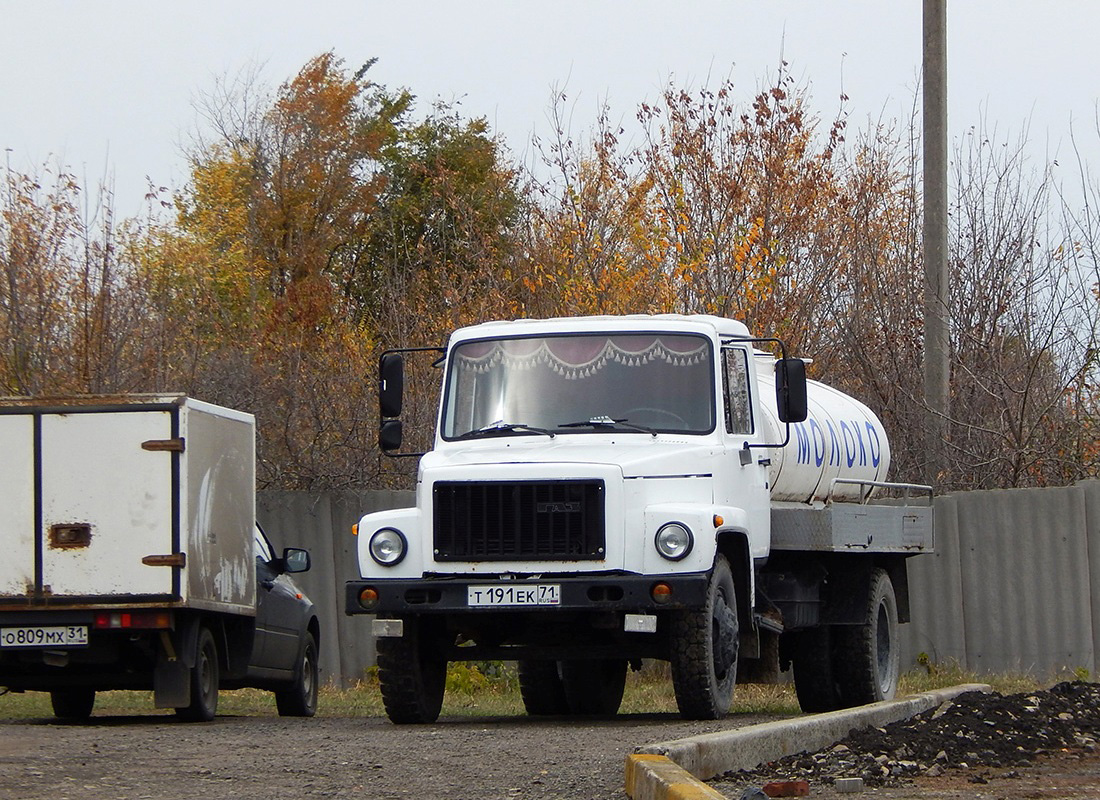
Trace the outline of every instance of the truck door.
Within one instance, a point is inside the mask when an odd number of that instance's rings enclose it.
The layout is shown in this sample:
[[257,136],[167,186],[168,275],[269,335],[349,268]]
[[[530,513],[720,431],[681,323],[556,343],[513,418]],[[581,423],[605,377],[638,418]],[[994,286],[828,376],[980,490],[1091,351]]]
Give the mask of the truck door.
[[41,506],[36,546],[39,562],[37,582],[42,593],[54,596],[95,597],[114,596],[170,596],[178,594],[178,570],[167,566],[147,566],[141,562],[144,557],[178,552],[178,475],[174,476],[173,461],[177,454],[143,447],[143,443],[172,439],[174,412],[147,410],[109,413],[83,412],[38,415],[34,456],[40,484]]
[[764,436],[762,416],[759,411],[760,399],[755,385],[751,351],[743,345],[725,345],[722,349],[722,383],[727,455],[725,462],[733,472],[716,491],[729,493],[716,501],[744,509],[749,519],[749,546],[753,557],[767,555],[770,530],[770,509],[768,449],[755,447],[745,452],[745,443],[759,444]]

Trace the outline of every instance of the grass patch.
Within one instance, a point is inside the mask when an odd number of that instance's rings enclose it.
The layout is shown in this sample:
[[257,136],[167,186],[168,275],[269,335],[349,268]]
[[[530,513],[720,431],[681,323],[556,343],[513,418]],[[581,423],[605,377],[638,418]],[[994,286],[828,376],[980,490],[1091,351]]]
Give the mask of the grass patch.
[[[514,664],[498,662],[465,662],[450,664],[442,716],[516,717],[525,714]],[[1032,691],[1053,684],[1022,674],[982,675],[960,669],[957,664],[925,664],[906,673],[900,680],[899,696],[966,683],[988,683],[1001,695]],[[668,665],[662,662],[648,662],[640,672],[629,672],[620,714],[675,714],[677,710]],[[321,688],[318,714],[329,717],[383,717],[384,711],[375,669],[371,669],[360,684],[350,689]],[[792,683],[772,685],[744,684],[737,686],[732,714],[796,715],[800,712]],[[97,694],[94,716],[175,716],[171,710],[154,708],[152,692],[113,691]],[[277,716],[274,698],[270,692],[246,689],[222,692],[219,701],[219,715],[248,716]],[[0,694],[0,720],[23,719],[48,719],[53,716],[48,692]],[[1057,680],[1081,679],[1084,675],[1067,673]]]

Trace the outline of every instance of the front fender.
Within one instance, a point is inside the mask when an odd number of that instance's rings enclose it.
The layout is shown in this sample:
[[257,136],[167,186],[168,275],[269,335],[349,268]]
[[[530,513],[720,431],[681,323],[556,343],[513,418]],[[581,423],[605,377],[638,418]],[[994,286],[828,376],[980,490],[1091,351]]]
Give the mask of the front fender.
[[[422,514],[418,508],[406,508],[373,513],[363,516],[357,526],[356,543],[360,577],[366,578],[405,578],[420,577],[423,573],[427,555],[424,551],[422,531]],[[405,540],[407,549],[404,558],[396,565],[387,567],[376,562],[370,554],[369,543],[372,535],[383,528],[391,528],[400,532]]]

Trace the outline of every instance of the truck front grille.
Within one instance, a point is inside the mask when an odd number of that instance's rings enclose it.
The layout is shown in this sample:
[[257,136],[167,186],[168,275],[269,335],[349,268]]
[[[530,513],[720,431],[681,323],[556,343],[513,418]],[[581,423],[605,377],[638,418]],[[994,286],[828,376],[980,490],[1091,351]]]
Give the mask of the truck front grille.
[[436,561],[550,561],[603,559],[605,550],[604,485],[602,480],[565,481],[437,482],[434,486],[434,553]]

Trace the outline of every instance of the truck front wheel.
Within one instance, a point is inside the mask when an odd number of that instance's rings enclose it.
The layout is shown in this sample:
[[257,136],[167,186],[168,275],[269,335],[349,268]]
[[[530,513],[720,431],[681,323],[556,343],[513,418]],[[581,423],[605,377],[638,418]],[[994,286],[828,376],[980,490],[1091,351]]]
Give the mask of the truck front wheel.
[[430,627],[424,619],[404,618],[404,632],[402,637],[383,637],[377,640],[377,655],[379,683],[385,709],[390,720],[396,724],[417,724],[434,722],[440,714],[445,690],[447,662],[430,633]]
[[897,601],[890,577],[885,570],[878,568],[872,572],[863,613],[863,625],[838,627],[834,630],[833,667],[844,707],[851,707],[895,698],[900,668],[900,645],[899,641]]
[[673,612],[670,616],[670,661],[676,699],[681,716],[687,719],[720,719],[728,713],[732,700],[736,678],[739,628],[734,584],[730,565],[723,555],[718,554],[709,583],[705,608]]
[[80,688],[51,690],[50,694],[52,708],[56,717],[63,720],[84,720],[90,717],[94,705],[96,693],[94,689]]
[[792,668],[797,698],[802,712],[817,713],[836,710],[843,706],[833,669],[833,645],[831,628],[823,626],[787,634],[793,640]]

